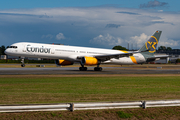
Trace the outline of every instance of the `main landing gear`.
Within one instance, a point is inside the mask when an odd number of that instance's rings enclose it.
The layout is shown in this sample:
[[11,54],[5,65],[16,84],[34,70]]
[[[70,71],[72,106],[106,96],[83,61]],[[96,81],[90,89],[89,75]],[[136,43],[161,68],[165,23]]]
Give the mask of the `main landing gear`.
[[[87,67],[84,67],[84,65],[80,65],[83,67],[79,67],[79,70],[82,71],[87,71]],[[102,71],[102,67],[98,67],[100,66],[98,64],[97,67],[94,68],[94,71]]]
[[80,65],[83,67],[79,67],[79,70],[82,71],[87,71],[87,67],[84,67],[84,65]]
[[94,71],[102,71],[102,67],[96,67],[95,66]]
[[25,67],[24,60],[24,58],[22,58],[21,61],[21,67]]
[[102,67],[99,67],[100,64],[98,64],[97,67],[94,68],[94,71],[102,71]]
[[87,71],[87,67],[79,67],[79,70],[82,71]]

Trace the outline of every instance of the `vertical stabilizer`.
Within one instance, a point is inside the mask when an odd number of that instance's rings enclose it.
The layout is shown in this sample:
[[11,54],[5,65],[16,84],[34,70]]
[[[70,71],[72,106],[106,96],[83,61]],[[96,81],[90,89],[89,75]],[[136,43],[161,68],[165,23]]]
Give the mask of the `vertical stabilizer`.
[[138,50],[141,52],[146,51],[150,54],[154,54],[156,52],[156,48],[158,44],[160,36],[162,32],[163,31],[156,31],[145,44],[141,49]]

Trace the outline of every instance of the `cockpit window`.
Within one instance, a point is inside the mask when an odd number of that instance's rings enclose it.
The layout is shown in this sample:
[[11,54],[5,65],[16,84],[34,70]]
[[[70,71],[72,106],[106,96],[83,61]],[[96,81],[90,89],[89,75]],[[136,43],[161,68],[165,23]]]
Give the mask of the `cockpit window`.
[[8,48],[17,48],[17,46],[11,46]]

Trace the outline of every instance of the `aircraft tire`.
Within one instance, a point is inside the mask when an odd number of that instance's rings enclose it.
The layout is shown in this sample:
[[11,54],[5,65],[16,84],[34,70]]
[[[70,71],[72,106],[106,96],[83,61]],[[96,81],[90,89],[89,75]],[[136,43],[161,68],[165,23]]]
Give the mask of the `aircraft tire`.
[[82,71],[87,71],[87,67],[79,67],[79,70]]
[[94,71],[102,71],[102,67],[96,67],[95,66]]
[[25,67],[25,64],[21,64],[21,67]]

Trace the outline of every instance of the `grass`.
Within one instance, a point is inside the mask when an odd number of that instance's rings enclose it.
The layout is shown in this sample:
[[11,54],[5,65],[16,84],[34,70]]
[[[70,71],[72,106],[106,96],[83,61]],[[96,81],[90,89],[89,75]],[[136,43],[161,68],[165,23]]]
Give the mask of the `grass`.
[[122,111],[118,111],[116,112],[119,117],[122,118],[131,118],[132,116],[132,114],[126,113],[125,113]]
[[78,111],[71,112],[67,111],[63,111],[45,112],[28,112],[10,113],[0,113],[0,116],[1,120],[24,120],[44,120],[48,119],[61,120],[96,120],[101,119],[106,120],[104,119],[111,120],[117,120],[121,119],[126,120],[132,119],[145,120],[143,119],[148,120],[152,119],[156,120],[170,120],[168,119],[179,120],[180,118],[180,107],[164,107],[160,108],[148,108],[144,110],[145,109],[119,109],[101,110],[96,110]]
[[10,77],[0,77],[0,104],[18,104],[41,103],[50,103],[84,102],[107,101],[121,101],[144,100],[149,100],[176,99],[180,99],[180,77],[176,76],[164,77],[163,76],[159,77],[153,77],[153,75],[146,77],[133,76],[109,77],[41,77]]

